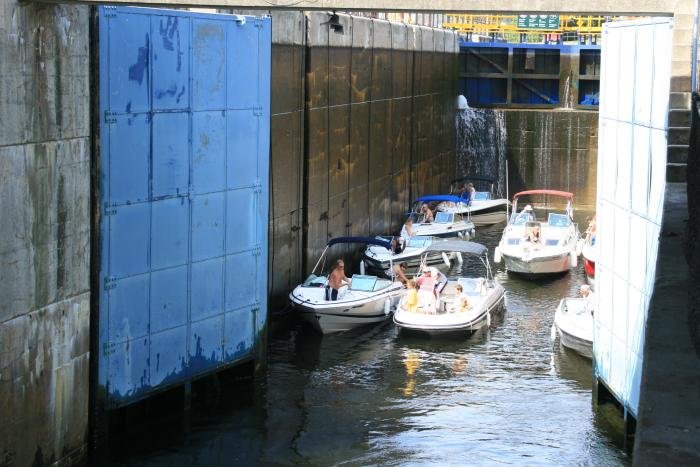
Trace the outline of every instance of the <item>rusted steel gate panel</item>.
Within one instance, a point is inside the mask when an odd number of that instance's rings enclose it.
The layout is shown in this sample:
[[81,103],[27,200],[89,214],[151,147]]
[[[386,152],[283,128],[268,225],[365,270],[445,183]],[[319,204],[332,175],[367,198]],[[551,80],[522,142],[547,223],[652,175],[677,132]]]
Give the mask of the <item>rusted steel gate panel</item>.
[[108,407],[117,407],[145,397],[153,392],[253,357],[267,320],[267,278],[271,27],[269,18],[197,14],[183,11],[101,6],[99,15],[100,149],[100,284],[98,385]]

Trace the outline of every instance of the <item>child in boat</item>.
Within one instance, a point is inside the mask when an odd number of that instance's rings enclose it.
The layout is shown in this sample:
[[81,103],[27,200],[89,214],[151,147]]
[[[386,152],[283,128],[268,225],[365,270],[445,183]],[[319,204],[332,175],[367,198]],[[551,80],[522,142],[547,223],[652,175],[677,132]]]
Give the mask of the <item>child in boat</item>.
[[403,306],[407,311],[414,312],[418,310],[418,292],[417,288],[416,283],[413,279],[407,280],[407,291],[403,298]]
[[468,311],[471,307],[468,297],[463,291],[463,288],[461,284],[457,284],[455,287],[457,294],[455,301],[454,300],[453,312],[463,312]]

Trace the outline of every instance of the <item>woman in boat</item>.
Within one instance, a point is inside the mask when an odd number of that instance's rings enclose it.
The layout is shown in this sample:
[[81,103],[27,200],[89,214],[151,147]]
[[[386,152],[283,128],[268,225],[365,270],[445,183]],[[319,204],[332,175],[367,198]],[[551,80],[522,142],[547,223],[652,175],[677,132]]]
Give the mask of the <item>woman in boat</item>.
[[340,288],[345,285],[351,286],[351,279],[345,276],[344,267],[344,262],[342,259],[338,259],[333,265],[328,280],[328,284],[326,287],[326,301],[336,301],[338,297],[338,293]]
[[436,279],[432,276],[430,268],[424,267],[422,271],[422,275],[416,279],[416,284],[419,288],[418,293],[420,302],[425,305],[434,309],[435,303],[435,293]]
[[526,236],[525,240],[531,243],[536,247],[541,244],[541,240],[540,227],[539,223],[532,223],[526,227]]
[[403,306],[407,311],[414,312],[418,311],[418,292],[416,283],[412,278],[406,282],[407,287],[407,291],[403,298]]
[[595,245],[596,235],[596,216],[594,215],[590,220],[586,231],[585,232],[586,236],[590,237],[590,242],[591,246]]
[[422,221],[424,223],[430,223],[434,221],[434,216],[432,210],[429,208],[427,203],[423,203],[421,207]]
[[413,221],[411,217],[407,218],[402,228],[400,235],[402,242],[403,240],[403,242],[405,246],[413,235],[414,235],[412,231]]

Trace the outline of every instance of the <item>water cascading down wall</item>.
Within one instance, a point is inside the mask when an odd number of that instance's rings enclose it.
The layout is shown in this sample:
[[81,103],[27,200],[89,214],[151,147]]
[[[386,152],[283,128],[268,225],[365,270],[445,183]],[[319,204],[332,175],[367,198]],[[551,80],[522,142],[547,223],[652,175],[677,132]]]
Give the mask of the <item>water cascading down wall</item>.
[[[273,15],[272,150],[272,217],[271,274],[272,296],[281,305],[288,291],[312,268],[328,240],[335,236],[388,234],[398,230],[413,197],[444,191],[455,174],[454,102],[456,93],[457,36],[452,32],[351,16],[315,12],[306,14],[304,28],[294,12]],[[297,71],[304,66],[305,81],[297,80]],[[295,86],[305,86],[303,92]]]

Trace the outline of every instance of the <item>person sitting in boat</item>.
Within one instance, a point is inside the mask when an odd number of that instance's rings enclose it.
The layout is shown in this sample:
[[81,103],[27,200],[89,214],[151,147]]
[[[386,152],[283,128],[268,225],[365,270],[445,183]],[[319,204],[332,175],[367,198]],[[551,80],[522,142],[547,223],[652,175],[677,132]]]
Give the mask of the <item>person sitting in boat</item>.
[[436,299],[444,289],[448,282],[448,280],[444,273],[443,273],[436,268],[431,266],[431,276],[435,278],[436,282],[435,285],[434,292]]
[[457,295],[454,301],[454,305],[452,311],[455,312],[463,312],[468,311],[471,307],[468,296],[464,293],[463,288],[461,284],[457,284],[455,287]]
[[537,248],[541,245],[541,238],[540,227],[539,223],[535,222],[528,222],[526,226],[526,234],[525,241],[529,242]]
[[586,307],[590,312],[593,316],[594,310],[594,295],[589,284],[584,284],[580,286],[579,292],[579,296],[588,300]]
[[406,287],[408,280],[406,276],[407,264],[405,261],[400,263],[393,266],[394,277],[398,280]]
[[405,244],[403,240],[400,236],[393,235],[390,242],[390,246],[391,250],[394,254],[398,254],[402,252],[405,247]]
[[590,220],[586,231],[585,232],[586,236],[590,237],[590,242],[591,246],[595,245],[596,235],[596,216],[594,215]]
[[416,284],[419,288],[418,292],[419,300],[422,306],[432,308],[434,311],[435,303],[435,293],[436,279],[432,276],[430,268],[424,267],[422,271],[422,275],[416,279]]
[[462,187],[459,197],[461,198],[462,202],[466,204],[471,205],[474,198],[474,195],[476,191],[473,184],[470,182]]
[[403,301],[402,305],[405,310],[412,312],[417,312],[419,303],[418,296],[418,291],[416,281],[411,279],[406,282],[407,287],[407,291],[401,300]]
[[400,235],[401,240],[403,244],[402,249],[407,245],[410,239],[414,235],[412,231],[413,221],[411,217],[408,217],[405,222],[402,228]]
[[422,221],[422,223],[432,223],[434,220],[434,216],[432,211],[429,207],[427,203],[423,203],[421,207]]
[[328,301],[336,301],[338,297],[338,293],[340,288],[345,285],[351,286],[351,279],[345,276],[344,267],[344,262],[342,259],[338,259],[333,265],[328,280],[328,284],[326,287],[326,295],[325,299]]

